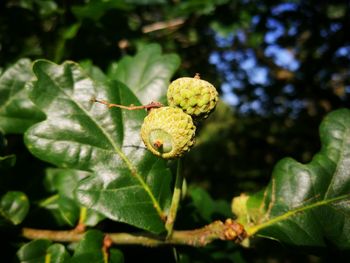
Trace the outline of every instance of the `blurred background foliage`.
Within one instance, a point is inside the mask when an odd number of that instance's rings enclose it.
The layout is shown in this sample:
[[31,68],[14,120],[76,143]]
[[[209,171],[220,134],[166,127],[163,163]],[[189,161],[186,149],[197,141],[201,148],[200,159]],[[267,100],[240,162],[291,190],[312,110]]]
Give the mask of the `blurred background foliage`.
[[[212,197],[230,202],[232,197],[242,192],[255,192],[267,184],[274,164],[283,157],[290,156],[301,162],[308,162],[313,154],[319,150],[318,126],[326,113],[338,108],[350,106],[350,1],[310,1],[294,0],[288,1],[232,0],[85,0],[2,0],[0,4],[0,72],[21,58],[26,57],[31,59],[44,58],[60,63],[66,60],[83,61],[97,66],[107,73],[114,62],[126,55],[134,55],[137,49],[151,43],[159,43],[165,53],[177,53],[181,59],[181,65],[175,77],[200,75],[218,88],[222,99],[215,112],[200,129],[196,147],[185,159],[185,174],[190,188],[201,185]],[[23,152],[16,157],[19,164],[29,164],[33,172],[42,174],[42,164]],[[7,135],[8,146],[3,149],[3,155],[10,154],[23,148],[17,135]],[[237,262],[246,262],[233,250],[232,254],[217,255],[218,261],[233,260]],[[290,258],[307,262],[320,262],[315,259],[287,252]],[[29,179],[22,174],[23,181],[29,183],[20,190],[26,191],[42,179]],[[271,256],[268,248],[261,253],[255,252],[261,258],[277,257],[283,251]],[[209,198],[206,194],[196,190],[193,195],[198,197]],[[1,190],[15,188],[10,184],[0,186]],[[209,215],[201,215],[205,222]],[[191,210],[191,205],[183,208]],[[205,258],[204,253],[198,258]],[[206,253],[212,254],[208,248]]]

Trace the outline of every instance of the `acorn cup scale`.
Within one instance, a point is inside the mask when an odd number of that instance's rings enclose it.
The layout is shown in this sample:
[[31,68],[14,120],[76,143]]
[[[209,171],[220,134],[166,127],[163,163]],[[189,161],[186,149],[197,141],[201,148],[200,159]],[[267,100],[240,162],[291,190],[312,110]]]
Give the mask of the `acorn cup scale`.
[[212,111],[214,110],[218,100],[218,93],[214,86],[210,83],[204,80],[200,79],[197,74],[194,78],[186,77],[179,78],[175,80],[170,84],[168,89],[167,96],[168,102],[170,106],[177,107],[181,108],[183,111],[192,116],[195,120],[199,120],[207,118]]
[[195,139],[195,132],[196,128],[190,115],[187,114],[179,108],[171,107],[163,107],[152,109],[145,118],[141,128],[141,137],[146,147],[155,155],[165,159],[171,159],[180,157],[194,145]]

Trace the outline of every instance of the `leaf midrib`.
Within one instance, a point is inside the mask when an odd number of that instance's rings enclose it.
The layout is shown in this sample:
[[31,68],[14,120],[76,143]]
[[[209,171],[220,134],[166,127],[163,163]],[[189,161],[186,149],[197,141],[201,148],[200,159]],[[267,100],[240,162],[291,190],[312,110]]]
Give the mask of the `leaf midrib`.
[[246,227],[246,230],[249,236],[253,235],[254,234],[262,229],[269,227],[282,221],[286,220],[295,215],[301,212],[308,210],[325,205],[328,205],[332,203],[340,201],[345,199],[350,198],[350,194],[345,194],[347,195],[344,195],[329,199],[324,199],[309,205],[295,208],[279,216],[277,216],[263,223],[249,227]]
[[[248,234],[251,235],[262,229],[270,226],[277,223],[285,220],[295,215],[300,212],[305,211],[317,207],[330,204],[344,199],[350,198],[350,194],[343,195],[332,198],[327,199],[330,188],[338,173],[340,164],[344,158],[344,151],[346,144],[347,140],[343,135],[342,139],[340,151],[340,155],[334,172],[327,189],[322,200],[319,201],[306,206],[300,207],[290,210],[283,214],[275,217],[258,225],[253,226],[246,229]],[[346,136],[350,131],[350,129],[345,127],[345,131],[342,133]]]
[[[96,121],[89,113],[89,112],[85,110],[83,106],[81,105],[65,92],[56,82],[56,81],[49,76],[45,71],[41,70],[40,71],[49,78],[56,87],[61,92],[67,97],[87,116],[88,116],[95,125],[103,134],[107,139],[108,141],[112,146],[115,151],[121,158],[126,164],[129,169],[132,176],[135,176],[143,188],[149,196],[151,200],[154,205],[154,207],[161,218],[164,217],[162,209],[161,210],[160,205],[154,196],[150,189],[136,169],[127,157],[118,147],[114,142],[112,138],[109,135]],[[72,68],[70,68],[70,73],[72,73]],[[72,65],[76,65],[74,64],[69,64]]]

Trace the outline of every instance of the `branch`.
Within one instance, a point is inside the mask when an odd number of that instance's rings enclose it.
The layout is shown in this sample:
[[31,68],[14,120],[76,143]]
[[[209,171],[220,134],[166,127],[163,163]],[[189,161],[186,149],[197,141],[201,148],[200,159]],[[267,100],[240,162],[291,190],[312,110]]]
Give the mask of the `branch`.
[[100,100],[92,97],[91,102],[94,102],[106,105],[109,108],[115,107],[128,110],[139,110],[143,109],[150,110],[154,108],[159,108],[164,106],[159,102],[152,102],[146,105],[142,105],[138,106],[132,105],[128,106],[117,104],[110,103],[104,100]]
[[168,21],[155,22],[155,23],[147,25],[142,27],[142,32],[144,33],[148,33],[159,30],[167,29],[176,27],[181,25],[184,24],[185,20],[182,18],[178,18]]
[[[198,247],[202,247],[210,243],[215,240],[219,240],[234,241],[240,244],[247,236],[247,235],[242,225],[230,219],[228,219],[224,222],[220,221],[215,221],[210,224],[198,229],[190,230],[174,231],[168,239],[165,239],[159,236],[148,234],[112,233],[106,233],[106,235],[111,242],[116,245],[139,245],[151,247],[167,245],[184,245]],[[28,239],[47,239],[59,242],[78,242],[83,238],[84,234],[74,230],[61,231],[49,230],[44,230],[28,228],[22,228],[22,236]]]

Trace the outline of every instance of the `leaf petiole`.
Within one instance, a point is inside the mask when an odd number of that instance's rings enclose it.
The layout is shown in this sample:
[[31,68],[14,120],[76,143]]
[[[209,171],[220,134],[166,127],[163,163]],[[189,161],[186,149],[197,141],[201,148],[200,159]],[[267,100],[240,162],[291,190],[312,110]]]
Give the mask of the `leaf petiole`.
[[175,183],[171,206],[168,214],[166,224],[165,222],[165,227],[167,231],[167,238],[168,240],[171,236],[173,232],[173,228],[176,218],[178,208],[181,197],[182,185],[183,185],[182,166],[182,160],[178,158],[177,165],[177,169]]
[[95,98],[92,98],[91,101],[106,105],[109,108],[115,107],[128,110],[138,110],[143,109],[150,110],[154,108],[158,108],[163,107],[163,106],[164,105],[159,102],[152,102],[146,105],[141,105],[137,106],[133,105],[128,106],[117,104],[110,103],[104,100],[100,100]]

